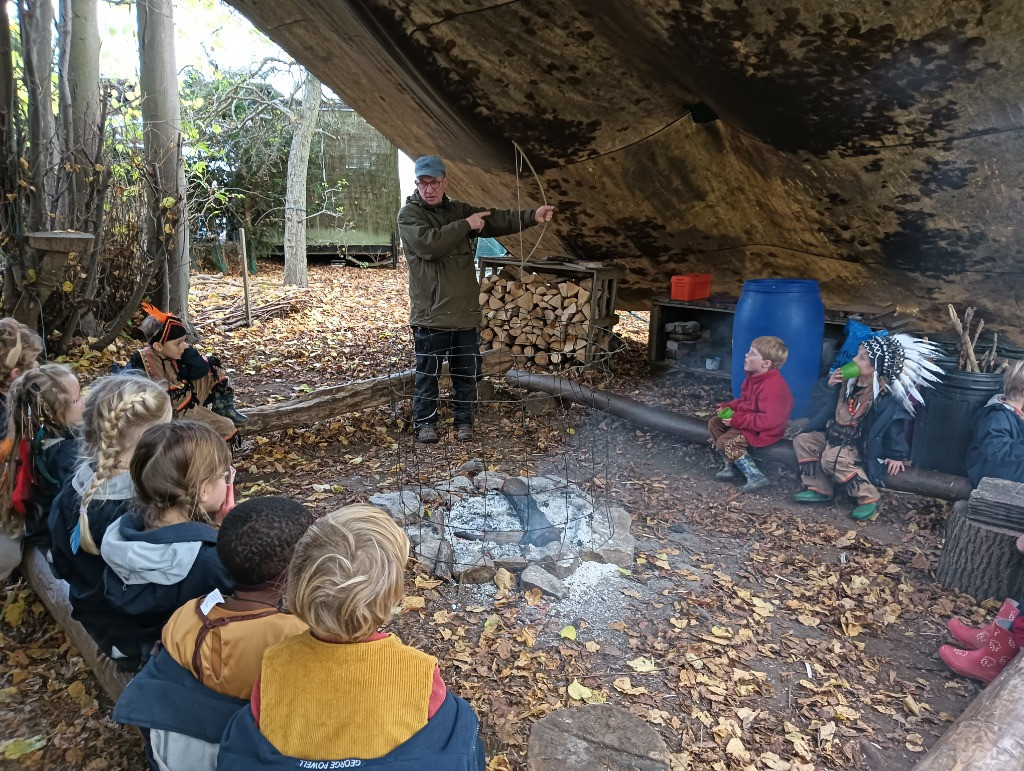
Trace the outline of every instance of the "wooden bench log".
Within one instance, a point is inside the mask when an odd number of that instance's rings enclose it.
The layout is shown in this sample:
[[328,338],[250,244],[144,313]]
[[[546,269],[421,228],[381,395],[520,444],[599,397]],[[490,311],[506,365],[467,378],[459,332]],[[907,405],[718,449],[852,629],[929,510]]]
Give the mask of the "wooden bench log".
[[1000,527],[1019,533],[1024,533],[1024,484],[1008,480],[985,477],[981,480],[978,486],[970,495],[968,516],[971,521],[994,527]]
[[[517,370],[509,370],[504,377],[511,385],[529,390],[542,392],[597,409],[627,420],[642,427],[680,437],[694,443],[706,443],[709,438],[706,421],[640,403],[634,400],[607,392],[594,390],[566,378],[544,375],[537,375]],[[971,485],[967,478],[939,472],[910,468],[901,474],[886,476],[885,486],[890,489],[948,500],[966,499],[970,495]],[[789,441],[783,440],[768,447],[754,450],[753,454],[756,458],[796,467],[796,457]]]
[[63,631],[68,640],[76,647],[100,684],[112,701],[117,700],[131,676],[117,668],[116,664],[100,650],[83,626],[71,617],[71,607],[69,599],[69,586],[66,581],[56,578],[44,556],[34,547],[28,547],[25,551],[21,565],[21,571]]
[[[245,435],[256,434],[287,429],[327,420],[371,407],[392,404],[412,397],[415,371],[410,369],[399,373],[317,389],[299,398],[243,409],[249,420],[242,430]],[[511,368],[513,361],[511,351],[504,347],[483,352],[482,366],[484,375],[502,375]],[[447,363],[445,363],[441,376],[448,376]]]
[[991,684],[982,691],[915,767],[914,771],[1024,771],[1024,700],[1020,697],[1024,686],[1024,656],[1018,655]]
[[938,579],[944,588],[958,590],[981,601],[991,597],[1001,600],[1007,597],[1016,598],[1024,597],[1024,556],[1015,547],[1020,531],[986,525],[972,520],[969,515],[969,504],[964,500],[955,504],[946,524],[946,535],[936,573]]

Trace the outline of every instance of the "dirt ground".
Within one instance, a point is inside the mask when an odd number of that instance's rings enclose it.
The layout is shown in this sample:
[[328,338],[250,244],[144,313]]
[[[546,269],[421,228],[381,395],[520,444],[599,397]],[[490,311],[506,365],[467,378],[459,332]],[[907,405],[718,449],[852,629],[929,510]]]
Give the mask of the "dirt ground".
[[[981,620],[986,614],[969,598],[942,590],[933,579],[948,503],[886,492],[882,517],[861,526],[849,519],[847,502],[807,508],[790,502],[797,485],[793,469],[767,468],[775,487],[752,497],[712,478],[719,465],[710,451],[571,404],[536,418],[523,410],[522,395],[497,383],[492,397],[482,405],[476,442],[456,443],[448,432],[437,446],[418,446],[408,430],[408,403],[370,410],[305,429],[248,438],[236,458],[239,497],[273,493],[301,499],[318,513],[404,485],[442,482],[467,460],[478,459],[491,469],[563,476],[598,499],[630,510],[639,544],[632,568],[608,573],[573,601],[554,602],[517,587],[445,585],[411,565],[408,595],[390,629],[438,658],[448,686],[471,701],[480,716],[491,770],[523,768],[529,728],[537,719],[562,706],[607,702],[625,707],[658,729],[673,754],[675,768],[766,769],[911,768],[979,690],[946,670],[935,654],[950,614]],[[240,301],[240,281],[197,277],[192,304],[207,348],[218,352],[230,367],[241,403],[251,405],[294,396],[311,388],[400,371],[412,364],[405,271],[311,266],[311,290],[286,292],[280,285],[281,268],[267,263],[254,286],[254,307],[288,295],[300,298],[299,311],[225,334],[214,323]],[[110,703],[37,599],[16,573],[8,583],[0,633],[0,761],[11,768],[143,769],[139,735],[109,722]],[[728,393],[725,381],[648,367],[644,314],[623,314],[612,373],[589,373],[590,385],[702,418]],[[136,344],[126,338],[101,355],[77,351],[68,358],[86,381],[126,358]]]

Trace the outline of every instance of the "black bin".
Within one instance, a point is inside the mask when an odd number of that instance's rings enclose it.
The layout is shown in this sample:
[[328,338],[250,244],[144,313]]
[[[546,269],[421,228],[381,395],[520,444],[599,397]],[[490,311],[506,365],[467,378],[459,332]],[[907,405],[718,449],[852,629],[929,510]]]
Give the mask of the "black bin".
[[958,475],[966,477],[966,452],[973,437],[978,414],[992,396],[1001,392],[1003,385],[1003,374],[961,372],[945,370],[941,381],[932,388],[919,388],[926,403],[918,407],[915,422],[911,458],[916,467]]

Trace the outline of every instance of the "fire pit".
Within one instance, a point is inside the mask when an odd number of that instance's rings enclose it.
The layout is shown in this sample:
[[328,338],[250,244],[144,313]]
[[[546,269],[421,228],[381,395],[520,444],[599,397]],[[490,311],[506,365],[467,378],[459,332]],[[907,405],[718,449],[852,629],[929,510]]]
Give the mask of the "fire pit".
[[369,501],[386,510],[405,528],[413,544],[414,556],[440,577],[455,579],[463,583],[484,583],[492,579],[499,568],[523,574],[523,582],[542,586],[546,572],[554,583],[571,575],[585,560],[628,567],[633,563],[635,540],[630,532],[630,515],[625,509],[596,502],[593,497],[568,480],[552,476],[519,477],[481,470],[458,475],[436,485],[376,495]]

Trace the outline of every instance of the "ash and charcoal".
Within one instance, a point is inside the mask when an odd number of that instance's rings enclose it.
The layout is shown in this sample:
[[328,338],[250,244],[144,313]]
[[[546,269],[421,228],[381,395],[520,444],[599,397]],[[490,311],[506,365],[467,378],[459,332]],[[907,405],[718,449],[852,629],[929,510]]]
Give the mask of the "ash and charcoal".
[[546,593],[559,593],[559,583],[573,574],[583,561],[629,566],[633,560],[635,540],[630,532],[630,516],[624,509],[597,505],[592,497],[568,480],[547,476],[518,477],[483,470],[472,477],[459,475],[434,486],[374,496],[370,502],[389,511],[409,534],[415,557],[439,576],[467,583],[483,583],[491,580],[499,568],[535,576],[540,569],[553,580],[543,588]]

